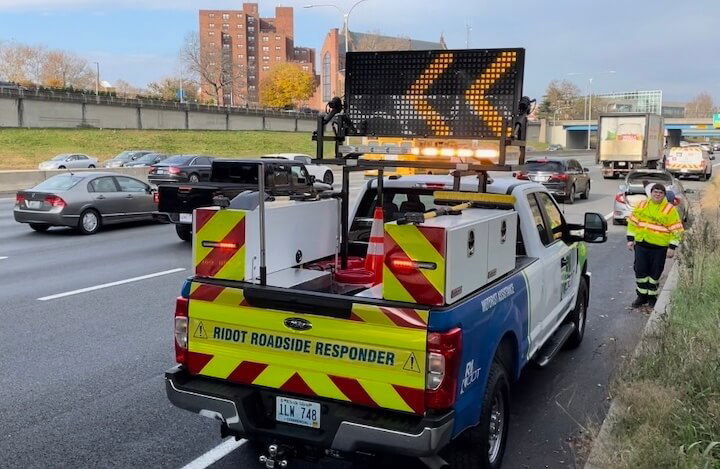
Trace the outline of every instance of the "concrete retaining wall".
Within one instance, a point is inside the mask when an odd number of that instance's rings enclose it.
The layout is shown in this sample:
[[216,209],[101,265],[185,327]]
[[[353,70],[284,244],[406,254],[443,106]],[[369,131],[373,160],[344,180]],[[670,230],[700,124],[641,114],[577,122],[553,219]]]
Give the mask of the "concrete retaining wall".
[[18,127],[18,109],[17,111],[18,99],[0,99],[0,127]]
[[41,101],[37,101],[24,99],[22,102],[22,127],[28,127],[41,128],[45,127],[66,128],[75,128],[83,125],[83,112],[82,105],[78,103],[72,103]]
[[[13,192],[19,190],[28,189],[55,175],[68,172],[65,170],[50,170],[46,171],[34,170],[20,170],[16,171],[0,171],[0,192]],[[95,171],[110,172],[129,175],[147,182],[148,167],[141,167],[139,168],[116,168],[81,170],[74,170],[73,172]]]
[[229,130],[255,130],[264,126],[262,116],[242,115],[233,115],[231,114],[229,118]]
[[227,125],[226,114],[214,113],[205,113],[190,111],[192,112],[188,112],[188,128],[192,130],[227,130]]
[[51,128],[80,128],[85,127],[117,129],[210,130],[249,130],[310,131],[315,130],[315,116],[273,113],[270,111],[258,113],[251,110],[246,113],[235,108],[231,113],[223,108],[187,108],[182,107],[166,109],[148,104],[146,108],[144,104],[56,101],[27,97],[0,96],[0,127]]
[[175,111],[167,110],[142,108],[141,113],[142,125],[143,129],[171,130],[182,129],[186,129],[186,113],[183,111]]
[[85,104],[85,124],[92,127],[101,128],[130,129],[138,129],[138,117],[136,108],[128,108],[116,106],[89,104]]

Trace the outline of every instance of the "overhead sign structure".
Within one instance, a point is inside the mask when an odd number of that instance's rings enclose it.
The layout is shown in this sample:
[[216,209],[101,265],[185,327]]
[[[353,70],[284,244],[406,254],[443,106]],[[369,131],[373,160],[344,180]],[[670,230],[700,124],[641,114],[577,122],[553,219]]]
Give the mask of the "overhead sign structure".
[[478,49],[471,50],[394,51],[384,52],[355,52],[347,54],[345,93],[346,103],[346,114],[364,135],[425,138],[499,139],[505,127],[506,137],[510,135],[510,125],[517,112],[521,96],[525,49]]
[[713,128],[720,128],[720,113],[718,113],[713,115]]

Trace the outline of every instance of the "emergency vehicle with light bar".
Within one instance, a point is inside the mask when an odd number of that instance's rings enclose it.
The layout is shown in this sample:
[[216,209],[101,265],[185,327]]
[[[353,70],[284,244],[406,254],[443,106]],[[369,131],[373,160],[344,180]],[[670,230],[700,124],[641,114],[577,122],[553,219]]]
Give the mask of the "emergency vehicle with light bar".
[[[519,98],[524,49],[348,53],[345,102],[333,99],[330,114],[318,117],[318,160],[343,167],[342,191],[268,202],[262,197],[227,200],[214,207],[195,210],[193,225],[194,274],[184,285],[175,310],[175,349],[178,365],[165,373],[167,394],[173,405],[219,421],[222,437],[247,438],[256,449],[265,468],[286,467],[296,459],[347,458],[388,453],[446,461],[453,467],[498,468],[501,464],[509,429],[511,385],[530,361],[544,367],[563,347],[578,347],[583,337],[590,294],[590,282],[585,243],[605,242],[607,225],[602,215],[587,213],[583,225],[569,224],[546,189],[537,183],[513,179],[505,159],[507,145],[517,145],[523,163],[528,98]],[[349,135],[378,134],[464,138],[468,135],[497,143],[497,160],[478,159],[425,161],[365,160],[360,156],[371,149],[342,144]],[[349,189],[350,174],[374,168],[379,176],[363,185],[351,208]],[[385,169],[406,166],[450,171],[449,175],[382,176]],[[323,142],[336,141],[335,159],[324,159]],[[491,180],[487,171],[506,171],[508,176]],[[386,97],[404,95],[405,102],[397,103]],[[473,444],[456,444],[463,434]],[[460,102],[469,109],[455,113]]]

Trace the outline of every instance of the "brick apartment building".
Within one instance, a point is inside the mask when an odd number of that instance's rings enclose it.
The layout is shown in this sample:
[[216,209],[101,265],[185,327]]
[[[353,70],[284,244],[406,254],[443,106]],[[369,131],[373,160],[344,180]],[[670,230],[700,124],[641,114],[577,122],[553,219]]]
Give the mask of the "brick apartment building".
[[[323,111],[327,102],[334,96],[342,96],[344,92],[345,46],[345,36],[335,28],[330,30],[325,39],[320,53],[320,82],[311,102],[311,107]],[[348,51],[378,51],[401,50],[425,50],[448,49],[442,36],[438,42],[421,41],[409,38],[395,37],[366,33],[360,33],[349,31]]]
[[[275,64],[286,62],[294,63],[315,77],[315,48],[294,47],[294,23],[292,7],[275,7],[275,18],[261,18],[258,13],[258,3],[244,3],[242,10],[199,10],[201,60],[203,68],[212,70],[225,76],[224,82],[231,82],[233,86],[226,86],[218,99],[218,105],[242,106],[259,103],[259,86],[264,74],[268,72]],[[208,99],[213,97],[212,87],[203,79],[201,85],[203,98]]]

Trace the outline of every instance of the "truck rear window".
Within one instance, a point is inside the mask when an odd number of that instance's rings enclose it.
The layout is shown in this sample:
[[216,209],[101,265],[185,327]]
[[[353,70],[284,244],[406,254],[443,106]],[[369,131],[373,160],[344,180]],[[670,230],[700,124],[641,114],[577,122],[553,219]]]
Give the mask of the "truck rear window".
[[247,184],[258,185],[258,169],[259,165],[255,164],[240,164],[236,162],[229,164],[214,162],[212,168],[211,180],[214,182],[229,183]]

